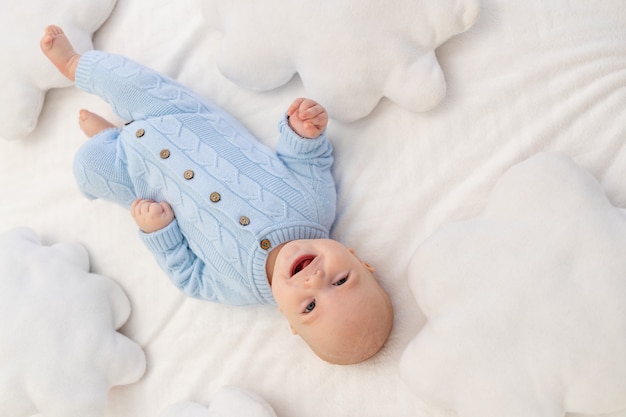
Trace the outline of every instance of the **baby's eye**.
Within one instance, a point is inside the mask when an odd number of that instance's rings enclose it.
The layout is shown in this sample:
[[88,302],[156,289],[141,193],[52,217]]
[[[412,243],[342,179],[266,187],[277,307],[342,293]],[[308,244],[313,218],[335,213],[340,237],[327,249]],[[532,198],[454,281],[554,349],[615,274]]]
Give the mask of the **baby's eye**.
[[343,285],[348,279],[348,277],[344,277],[333,283],[332,285],[337,286]]
[[315,308],[316,304],[316,301],[314,300],[309,304],[308,304],[304,311],[304,313],[308,313],[312,312]]

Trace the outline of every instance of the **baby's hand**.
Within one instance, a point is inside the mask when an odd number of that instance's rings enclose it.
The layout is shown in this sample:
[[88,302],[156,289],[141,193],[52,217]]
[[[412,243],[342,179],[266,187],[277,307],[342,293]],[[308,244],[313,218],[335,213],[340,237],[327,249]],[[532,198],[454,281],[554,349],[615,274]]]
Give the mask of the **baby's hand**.
[[146,200],[137,198],[131,205],[131,215],[141,230],[146,233],[151,233],[162,229],[171,223],[174,218],[174,214],[170,205],[166,202],[162,202],[158,203],[151,200]]
[[302,98],[297,98],[290,106],[287,111],[289,118],[289,126],[299,135],[306,138],[315,138],[319,136],[326,127],[328,122],[328,115],[325,109],[318,103],[310,99]]

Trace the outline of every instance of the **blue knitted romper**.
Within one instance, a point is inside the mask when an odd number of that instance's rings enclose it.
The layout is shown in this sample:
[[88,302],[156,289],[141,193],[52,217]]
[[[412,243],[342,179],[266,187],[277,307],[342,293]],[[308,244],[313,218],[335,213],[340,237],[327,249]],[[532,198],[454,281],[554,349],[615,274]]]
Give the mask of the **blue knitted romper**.
[[128,207],[136,197],[168,202],[174,210],[175,220],[162,230],[149,234],[139,231],[140,236],[161,267],[180,290],[192,297],[234,305],[275,304],[266,275],[265,265],[269,251],[285,242],[298,239],[328,238],[336,210],[336,191],[331,173],[332,147],[324,133],[316,139],[304,139],[291,130],[285,116],[279,123],[279,141],[275,151],[260,143],[232,116],[173,80],[124,57],[97,51],[89,51],[81,56],[76,73],[76,87],[100,97],[110,104],[119,117],[130,122],[121,128],[106,129],[86,142],[77,153],[74,165],[75,177],[82,192],[91,199],[102,198]]

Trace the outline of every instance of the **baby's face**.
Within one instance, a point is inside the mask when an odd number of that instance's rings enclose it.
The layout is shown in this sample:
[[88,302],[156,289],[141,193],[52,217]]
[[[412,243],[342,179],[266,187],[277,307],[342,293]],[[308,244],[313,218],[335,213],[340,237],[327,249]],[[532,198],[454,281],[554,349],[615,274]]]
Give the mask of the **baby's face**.
[[[289,242],[283,246],[277,256],[272,276],[272,291],[281,312],[285,315],[291,326],[293,332],[300,335],[319,356],[330,362],[343,362],[340,360],[334,361],[332,357],[335,349],[355,350],[373,343],[379,346],[368,348],[373,351],[369,356],[373,355],[380,347],[388,335],[391,327],[391,307],[387,296],[374,277],[372,267],[358,258],[353,251],[335,241],[327,239],[299,240]],[[375,334],[382,331],[383,335]],[[373,341],[368,338],[378,339]],[[356,344],[354,348],[350,344]]]

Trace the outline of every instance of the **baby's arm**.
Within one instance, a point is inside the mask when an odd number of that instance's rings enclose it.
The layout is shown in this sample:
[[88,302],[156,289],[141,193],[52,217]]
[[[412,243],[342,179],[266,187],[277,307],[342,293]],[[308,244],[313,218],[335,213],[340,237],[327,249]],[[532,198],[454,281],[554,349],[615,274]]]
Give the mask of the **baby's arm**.
[[173,221],[174,215],[172,208],[167,202],[162,202],[158,203],[151,200],[136,199],[131,205],[131,215],[141,230],[145,233],[151,233],[163,229]]
[[332,150],[332,145],[326,136],[325,129],[327,118],[324,110],[324,114],[320,119],[322,123],[316,126],[318,136],[314,138],[308,138],[296,131],[291,122],[294,117],[284,118],[280,121],[279,126],[280,137],[276,149],[277,155],[285,165],[308,189],[313,199],[312,204],[317,205],[320,223],[330,228],[335,217],[336,205],[336,193],[331,168],[333,163]]
[[317,137],[323,132],[327,125],[328,121],[328,115],[325,109],[318,103],[313,100],[304,98],[297,98],[291,104],[286,113],[289,118],[289,125],[296,133],[302,137],[311,139]]
[[225,286],[222,280],[229,278],[224,278],[224,273],[210,263],[205,263],[202,258],[198,257],[183,234],[175,217],[167,226],[152,233],[139,232],[139,237],[154,256],[161,269],[166,273],[173,284],[186,295],[195,298],[229,304],[242,305],[258,303],[253,293],[246,282],[228,282]]

